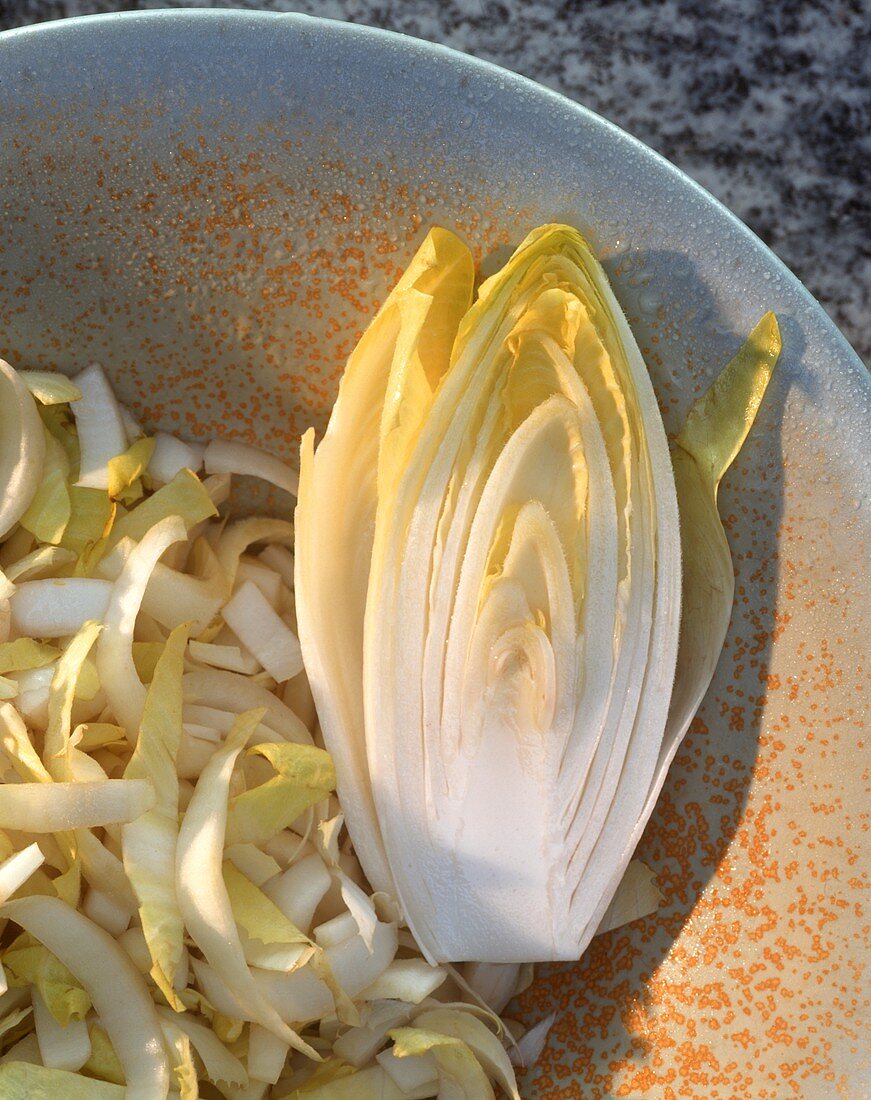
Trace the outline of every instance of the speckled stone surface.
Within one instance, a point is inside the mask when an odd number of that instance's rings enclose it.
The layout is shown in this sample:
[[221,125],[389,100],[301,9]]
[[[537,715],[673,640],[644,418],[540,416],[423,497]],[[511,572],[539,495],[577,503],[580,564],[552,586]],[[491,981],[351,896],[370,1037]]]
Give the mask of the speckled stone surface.
[[0,0],[0,29],[77,14],[163,7],[244,7],[301,12],[374,25],[436,41],[500,64],[552,87],[609,118],[669,158],[719,198],[769,244],[820,301],[867,363],[871,358],[871,186],[871,0],[669,0],[324,0],[171,4],[140,0]]

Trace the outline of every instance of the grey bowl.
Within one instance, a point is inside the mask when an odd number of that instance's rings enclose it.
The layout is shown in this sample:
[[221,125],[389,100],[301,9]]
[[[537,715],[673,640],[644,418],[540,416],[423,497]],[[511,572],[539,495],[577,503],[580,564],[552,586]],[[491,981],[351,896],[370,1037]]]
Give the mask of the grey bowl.
[[[785,354],[753,435],[721,494],[736,563],[738,597],[729,640],[712,689],[677,761],[638,853],[655,869],[665,898],[659,914],[598,939],[577,968],[547,968],[514,1010],[530,1022],[546,1011],[558,1014],[549,1045],[522,1085],[527,1097],[660,1095],[669,1081],[702,1095],[757,1096],[788,1071],[802,1036],[819,1049],[801,1081],[804,1097],[831,1096],[832,1079],[856,1096],[863,1070],[848,1006],[867,994],[854,967],[862,947],[862,925],[850,906],[826,905],[829,882],[848,883],[858,842],[850,832],[863,798],[858,769],[861,667],[871,617],[862,579],[869,527],[871,388],[865,369],[818,305],[774,256],[722,206],[649,149],[581,107],[510,73],[432,45],[366,28],[288,15],[177,11],[73,20],[0,35],[0,355],[19,365],[75,368],[99,358],[144,423],[196,436],[220,429],[291,453],[303,426],[324,424],[346,353],[426,227],[437,222],[459,231],[491,265],[535,223],[564,219],[586,230],[599,250],[644,350],[669,430],[765,309],[776,310],[785,334]],[[808,921],[795,914],[796,896],[822,908]],[[771,979],[778,992],[775,1008],[754,987]]]

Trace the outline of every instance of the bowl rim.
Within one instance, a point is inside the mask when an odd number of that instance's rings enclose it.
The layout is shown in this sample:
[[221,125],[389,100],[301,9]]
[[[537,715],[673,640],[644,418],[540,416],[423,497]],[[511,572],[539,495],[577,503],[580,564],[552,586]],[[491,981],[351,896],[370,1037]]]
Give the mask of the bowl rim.
[[520,91],[573,113],[604,135],[611,144],[625,149],[670,178],[681,189],[686,189],[715,210],[754,253],[798,295],[799,301],[829,340],[833,340],[841,354],[839,368],[847,371],[862,388],[871,403],[871,371],[823,307],[787,264],[751,229],[720,200],[671,161],[625,129],[576,100],[512,70],[460,50],[411,35],[366,24],[296,12],[278,12],[253,9],[192,7],[110,12],[49,20],[0,32],[0,48],[15,42],[30,44],[50,35],[81,36],[102,28],[124,25],[170,27],[186,24],[221,23],[275,28],[276,23],[339,39],[342,44],[360,42],[378,48],[391,44],[470,72],[489,81],[498,81],[500,94],[507,95]]

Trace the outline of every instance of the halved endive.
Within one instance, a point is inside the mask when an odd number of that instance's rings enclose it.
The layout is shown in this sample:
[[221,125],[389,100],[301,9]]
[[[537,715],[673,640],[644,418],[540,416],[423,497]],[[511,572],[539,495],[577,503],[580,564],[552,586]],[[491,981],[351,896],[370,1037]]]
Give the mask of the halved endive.
[[[681,541],[676,480],[660,412],[642,356],[600,265],[579,232],[554,224],[532,232],[501,271],[483,283],[470,306],[473,266],[466,247],[445,230],[432,231],[350,360],[328,429],[316,452],[312,432],[303,439],[296,541],[296,597],[302,649],[356,852],[375,887],[395,893],[414,936],[430,961],[514,962],[578,958],[616,891],[681,737],[712,676],[731,609],[732,567],[716,507],[716,485],[749,430],[780,345],[773,317],[724,374],[718,395],[696,406],[680,441],[678,468],[696,537],[685,548],[691,622],[681,624]],[[696,652],[677,654],[681,632]]]

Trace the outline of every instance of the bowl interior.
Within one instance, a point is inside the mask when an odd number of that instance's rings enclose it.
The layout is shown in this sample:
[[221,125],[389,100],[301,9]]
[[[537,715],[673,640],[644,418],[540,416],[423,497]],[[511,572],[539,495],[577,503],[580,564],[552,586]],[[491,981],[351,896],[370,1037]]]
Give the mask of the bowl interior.
[[868,928],[851,898],[862,854],[861,716],[868,606],[862,585],[871,482],[865,454],[871,411],[867,374],[820,309],[770,253],[708,196],[648,150],[583,109],[505,72],[412,40],[295,16],[165,12],[70,22],[4,35],[0,151],[0,355],[19,365],[74,370],[99,359],[141,422],[195,439],[218,433],[260,443],[292,458],[304,427],[325,425],[344,359],[429,224],[446,225],[466,238],[487,270],[536,223],[565,219],[588,231],[643,347],[669,430],[766,308],[777,311],[785,336],[784,357],[753,434],[721,493],[738,579],[732,630],[712,689],[681,751],[638,853],[656,872],[665,899],[658,915],[598,939],[578,967],[549,967],[513,1010],[529,1022],[552,1010],[558,1017],[540,1064],[525,1075],[524,1096],[787,1096],[797,1080],[802,1097],[853,1095],[868,1070],[858,1033],[869,990],[859,966]]

